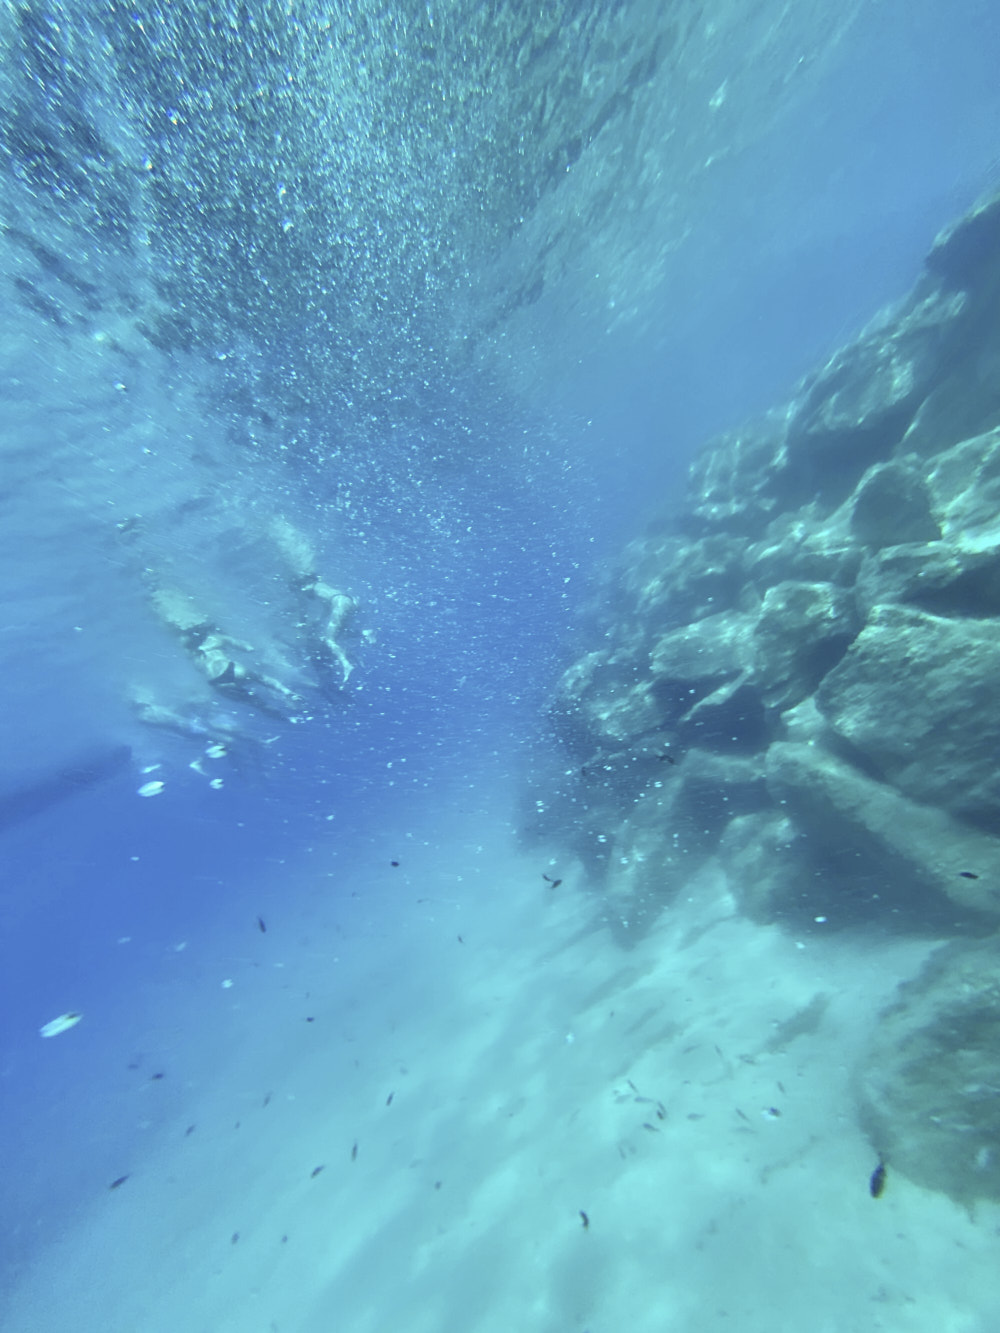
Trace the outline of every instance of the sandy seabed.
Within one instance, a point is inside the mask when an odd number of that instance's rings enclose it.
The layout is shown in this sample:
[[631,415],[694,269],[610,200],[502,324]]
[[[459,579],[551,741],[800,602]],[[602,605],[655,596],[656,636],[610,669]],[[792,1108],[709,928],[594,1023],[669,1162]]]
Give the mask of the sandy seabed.
[[218,960],[232,987],[212,989],[188,1042],[213,1041],[214,1014],[227,1038],[208,1075],[188,1081],[175,1122],[159,1126],[129,1155],[127,1179],[51,1238],[5,1299],[5,1333],[590,1333],[738,1330],[742,1333],[994,1333],[1000,1326],[1000,1209],[982,1205],[973,1214],[891,1172],[881,1199],[868,1194],[875,1155],[856,1124],[851,1075],[874,1021],[899,980],[915,972],[933,944],[818,928],[803,938],[741,920],[719,879],[707,874],[630,950],[593,923],[597,900],[566,880],[550,890],[537,860],[465,839],[451,848],[421,846],[344,909],[321,908],[304,894],[246,956]]

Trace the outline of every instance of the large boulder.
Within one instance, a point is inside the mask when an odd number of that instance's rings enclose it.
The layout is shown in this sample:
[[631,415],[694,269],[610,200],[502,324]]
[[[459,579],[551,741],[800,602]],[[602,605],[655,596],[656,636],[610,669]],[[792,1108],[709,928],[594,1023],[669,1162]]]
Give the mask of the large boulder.
[[886,460],[905,434],[919,406],[941,376],[942,363],[950,346],[961,336],[966,297],[960,292],[944,292],[933,288],[915,295],[904,310],[836,353],[808,385],[787,431],[785,485],[789,495],[804,499],[813,494],[839,504],[872,462]]
[[549,717],[556,735],[571,752],[583,760],[597,748],[619,749],[623,743],[661,726],[662,710],[653,693],[648,677],[644,680],[634,654],[628,647],[612,651],[601,650],[585,654],[569,667],[560,679],[548,708]]
[[799,703],[813,692],[824,675],[840,660],[859,628],[854,599],[848,591],[830,583],[807,583],[786,581],[769,588],[765,594],[753,633],[753,675],[765,703],[770,708],[785,710]]
[[829,582],[848,588],[854,581],[862,556],[862,550],[850,530],[848,513],[840,510],[828,516],[814,503],[776,517],[769,525],[763,538],[746,549],[744,564],[748,583],[761,592],[779,582]]
[[851,531],[856,540],[864,546],[878,548],[907,543],[936,541],[942,534],[931,508],[931,495],[922,475],[911,465],[899,458],[868,469],[857,487],[851,502]]
[[871,915],[869,899],[906,915],[910,927],[941,923],[943,904],[954,906],[944,920],[976,922],[1000,915],[1000,840],[960,823],[941,810],[920,805],[814,745],[776,742],[767,754],[767,782],[774,802],[789,815],[806,838],[817,863],[837,872],[828,879],[829,915]]
[[[941,517],[943,535],[947,538],[985,531],[996,531],[1000,526],[1000,427],[965,440],[940,453],[928,475],[928,485],[934,497],[935,506]],[[1000,364],[996,372],[1000,380]]]
[[649,656],[655,694],[669,723],[677,728],[679,740],[685,747],[695,745],[717,748],[754,746],[761,741],[762,705],[751,680],[754,615],[736,612],[725,612],[705,618],[659,637]]
[[697,620],[732,607],[737,601],[742,580],[741,564],[744,544],[721,533],[694,540],[661,534],[632,543],[626,550],[626,562],[620,585],[630,604],[630,609],[644,624],[663,630]]
[[1000,278],[1000,192],[982,199],[970,210],[939,233],[926,259],[927,269],[949,287],[967,290],[976,290],[995,285]]
[[883,778],[913,798],[996,829],[1000,813],[1000,622],[938,617],[908,606],[875,606],[865,626],[840,663],[823,679],[815,698],[834,731]]
[[862,562],[856,585],[857,605],[866,617],[876,605],[894,603],[912,605],[938,616],[986,618],[1000,615],[1000,537],[999,533],[986,536],[895,546],[867,554]]
[[959,942],[936,951],[916,978],[900,987],[900,999],[879,1017],[872,1044],[858,1071],[857,1086],[862,1123],[890,1173],[898,1171],[923,1187],[938,1190],[970,1208],[979,1199],[1000,1201],[1000,942],[995,936],[979,943]]
[[784,467],[787,412],[778,411],[746,424],[740,428],[708,442],[689,467],[689,503],[694,520],[708,530],[723,529],[744,535],[759,534],[780,505],[774,491],[774,483]]
[[695,696],[703,695],[720,684],[741,674],[750,665],[752,617],[741,613],[725,612],[707,617],[662,635],[655,641],[650,656],[650,670],[665,694],[674,686],[682,709],[688,707]]

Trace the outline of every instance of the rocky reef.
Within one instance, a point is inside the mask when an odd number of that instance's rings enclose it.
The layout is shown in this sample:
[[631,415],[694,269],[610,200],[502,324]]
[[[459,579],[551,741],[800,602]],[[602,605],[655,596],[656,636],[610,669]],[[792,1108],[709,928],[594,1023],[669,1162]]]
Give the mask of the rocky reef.
[[590,610],[590,647],[564,672],[548,709],[561,760],[532,790],[531,830],[572,849],[610,903],[609,918],[624,933],[656,917],[705,859],[718,856],[745,911],[764,921],[825,915],[832,924],[886,916],[913,930],[993,930],[1000,910],[1000,436],[1000,198],[994,196],[938,237],[913,292],[798,386],[791,402],[708,444],[692,464],[683,506],[630,545],[599,587]]
[[529,784],[527,836],[577,857],[612,929],[625,941],[638,937],[707,864],[722,870],[740,911],[762,922],[829,931],[866,925],[950,941],[901,989],[857,1075],[861,1119],[885,1164],[966,1204],[1000,1195],[996,1148],[996,979],[1000,969],[1000,318],[1000,196],[993,196],[937,237],[913,292],[797,386],[791,402],[708,444],[690,467],[688,491],[678,510],[631,543],[599,585],[589,609],[586,648],[564,673],[547,708],[557,755]]

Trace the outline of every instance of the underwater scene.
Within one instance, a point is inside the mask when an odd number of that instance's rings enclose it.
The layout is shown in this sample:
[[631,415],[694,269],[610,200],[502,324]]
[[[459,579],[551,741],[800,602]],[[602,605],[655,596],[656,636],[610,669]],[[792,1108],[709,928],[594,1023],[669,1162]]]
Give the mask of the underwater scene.
[[0,1145],[0,1329],[12,1333],[989,1333],[1000,1328],[1000,83],[1000,11],[991,0],[341,0],[7,1],[0,11]]

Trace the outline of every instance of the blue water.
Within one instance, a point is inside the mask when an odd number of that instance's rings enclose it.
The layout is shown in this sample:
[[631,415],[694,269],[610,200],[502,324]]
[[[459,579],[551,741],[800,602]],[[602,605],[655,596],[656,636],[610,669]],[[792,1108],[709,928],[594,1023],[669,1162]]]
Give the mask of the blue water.
[[[487,18],[469,6],[226,7],[211,26],[195,5],[143,13],[124,5],[30,5],[3,18],[3,81],[14,112],[3,138],[4,276],[0,661],[5,734],[0,767],[0,1071],[5,1166],[0,1194],[0,1286],[14,1333],[70,1327],[39,1296],[119,1177],[171,1175],[162,1144],[229,1086],[215,1070],[279,1045],[289,976],[303,1022],[317,959],[352,941],[351,1013],[366,1033],[396,992],[407,1023],[419,1022],[421,995],[459,982],[433,960],[413,902],[433,895],[503,934],[504,866],[519,884],[518,779],[544,742],[539,711],[574,647],[581,607],[603,562],[678,496],[688,460],[704,439],[785,396],[796,379],[912,284],[933,234],[998,178],[1000,25],[989,3],[801,5],[789,34],[748,69],[742,56],[782,7],[760,5],[752,33],[722,4],[718,50],[689,37],[574,159],[546,166],[585,112],[578,80],[559,85],[548,55],[619,88],[665,16],[654,6],[541,6],[537,18],[500,4]],[[293,644],[297,630],[267,524],[281,516],[310,542],[320,575],[358,601],[345,647],[355,669],[339,694],[308,687],[294,721],[243,715],[254,745],[219,762],[220,790],[192,768],[203,743],[143,725],[127,701],[137,683],[180,698],[194,679],[176,637],[149,612],[150,577],[203,597],[234,637]],[[112,1279],[84,1280],[74,1329],[222,1328],[221,1316],[156,1299],[159,1315],[133,1313],[150,1268],[137,1245]],[[250,1297],[225,1328],[401,1328],[396,1302],[335,1322],[355,1298],[331,1279],[307,1315],[274,1291],[266,1316]],[[428,1061],[447,1058],[450,1031],[430,997],[421,1046]],[[644,135],[667,114],[678,69],[677,113],[658,173]],[[548,81],[547,130],[511,135]],[[447,1329],[493,1329],[488,1302],[469,1315],[457,1299]],[[552,1309],[523,1328],[587,1328],[586,1315]],[[745,108],[726,123],[707,104],[724,80]],[[65,1010],[85,1015],[77,1028],[49,1042],[37,1030]],[[143,1241],[181,1257],[184,1240],[167,1224]],[[221,1011],[222,980],[254,997]],[[175,1206],[153,1183],[143,1216]],[[697,32],[696,6],[677,6],[679,31]],[[517,970],[518,935],[509,923],[506,964]],[[510,923],[531,918],[513,886]],[[157,798],[136,795],[148,779],[166,782]]]

